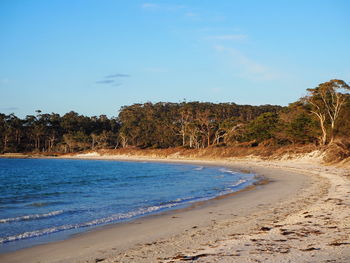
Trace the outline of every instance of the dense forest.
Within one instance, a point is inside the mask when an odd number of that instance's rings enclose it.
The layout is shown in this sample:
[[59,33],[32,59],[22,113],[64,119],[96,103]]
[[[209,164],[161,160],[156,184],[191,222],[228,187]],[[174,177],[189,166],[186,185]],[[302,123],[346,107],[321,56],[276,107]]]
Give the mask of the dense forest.
[[255,106],[230,103],[189,102],[175,103],[166,102],[137,104],[122,107],[117,118],[109,118],[105,115],[89,117],[81,115],[73,111],[61,116],[55,113],[47,114],[38,110],[35,115],[29,115],[21,119],[12,114],[0,114],[0,153],[17,152],[28,152],[65,153],[86,150],[133,147],[144,148],[164,148],[175,147],[198,148],[232,146],[253,147],[261,144],[266,146],[273,145],[308,144],[325,145],[337,141],[350,148],[350,86],[342,80],[331,80],[311,89],[307,89],[308,95],[285,107],[270,105]]

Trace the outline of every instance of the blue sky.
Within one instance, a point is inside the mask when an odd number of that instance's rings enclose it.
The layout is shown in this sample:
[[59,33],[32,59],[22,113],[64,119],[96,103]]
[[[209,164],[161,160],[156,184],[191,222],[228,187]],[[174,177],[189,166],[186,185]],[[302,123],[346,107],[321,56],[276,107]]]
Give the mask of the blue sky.
[[286,105],[304,95],[307,88],[312,88],[325,81],[336,78],[350,82],[350,21],[349,17],[350,1],[332,0],[284,1],[236,0],[139,1],[99,0],[0,0],[0,113],[13,113],[21,117],[34,113],[38,109],[48,113],[53,112],[63,114],[71,110],[90,116],[104,114],[116,117],[121,106],[136,103],[164,101],[179,102],[184,101],[234,102],[241,104],[273,104]]

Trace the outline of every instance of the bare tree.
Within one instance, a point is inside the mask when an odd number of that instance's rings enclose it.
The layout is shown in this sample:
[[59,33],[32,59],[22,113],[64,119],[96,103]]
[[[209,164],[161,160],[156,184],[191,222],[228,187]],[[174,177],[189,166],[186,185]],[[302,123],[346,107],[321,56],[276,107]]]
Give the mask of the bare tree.
[[121,141],[122,148],[126,148],[128,145],[128,138],[124,133],[120,133],[119,136],[119,137]]
[[192,116],[191,112],[190,111],[185,109],[186,110],[181,110],[180,115],[181,117],[179,121],[180,121],[180,129],[178,134],[176,135],[180,135],[182,138],[182,146],[185,146],[186,144],[186,136],[188,131],[188,127],[191,122]]
[[196,121],[197,121],[199,125],[199,129],[203,136],[203,147],[207,146],[210,146],[211,144],[211,140],[212,130],[214,123],[214,117],[212,113],[211,113],[209,109],[206,109],[206,110],[198,112],[196,117]]

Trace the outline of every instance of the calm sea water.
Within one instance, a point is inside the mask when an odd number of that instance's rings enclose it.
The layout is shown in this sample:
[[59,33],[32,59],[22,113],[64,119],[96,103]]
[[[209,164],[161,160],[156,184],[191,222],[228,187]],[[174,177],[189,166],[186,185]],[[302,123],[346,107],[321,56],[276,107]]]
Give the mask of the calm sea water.
[[186,206],[197,201],[206,200],[241,189],[251,184],[256,180],[254,174],[244,174],[221,167],[212,167],[183,164],[128,162],[92,160],[16,159],[0,159],[0,252],[11,251],[26,247],[66,238],[71,234],[78,233],[96,226],[128,220],[153,213]]

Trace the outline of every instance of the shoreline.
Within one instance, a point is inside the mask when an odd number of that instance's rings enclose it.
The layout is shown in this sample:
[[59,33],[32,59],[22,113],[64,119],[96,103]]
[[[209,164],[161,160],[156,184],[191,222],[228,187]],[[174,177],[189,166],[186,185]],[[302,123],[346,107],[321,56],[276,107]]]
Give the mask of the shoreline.
[[[128,222],[104,226],[88,232],[76,235],[69,239],[0,255],[0,261],[5,262],[97,262],[97,259],[106,262],[165,262],[173,260],[181,262],[181,258],[185,252],[190,255],[206,249],[214,249],[212,244],[220,243],[234,236],[245,236],[274,221],[283,220],[287,215],[294,215],[305,207],[307,198],[324,196],[329,186],[329,182],[319,175],[308,176],[304,173],[316,173],[302,167],[298,169],[294,167],[279,166],[265,161],[237,160],[220,161],[171,159],[137,158],[110,156],[99,158],[95,156],[90,158],[72,157],[76,159],[101,159],[105,160],[175,162],[226,166],[234,169],[254,171],[258,175],[262,175],[271,180],[269,184],[256,187],[253,191],[243,191],[233,196],[207,201],[207,204],[202,204],[189,209],[174,210],[155,215],[151,215]],[[232,260],[242,260],[242,255],[229,257],[220,255],[216,256]],[[210,252],[213,258],[217,254]],[[350,252],[344,255],[349,256]],[[205,256],[206,260],[210,256]]]
[[[76,236],[89,232],[115,225],[128,223],[141,218],[152,216],[161,215],[175,211],[185,211],[193,209],[200,206],[204,206],[213,201],[228,198],[236,195],[242,192],[251,191],[260,186],[268,183],[269,181],[264,177],[252,174],[248,171],[241,171],[238,169],[233,169],[237,172],[244,174],[250,174],[252,177],[248,185],[244,181],[242,186],[240,186],[236,189],[227,190],[222,192],[217,192],[217,194],[213,196],[205,196],[199,197],[187,203],[178,203],[177,205],[170,208],[161,208],[160,210],[139,215],[129,218],[114,221],[107,223],[98,224],[75,229],[75,228],[43,235],[36,237],[17,240],[3,243],[4,247],[8,245],[13,245],[11,249],[6,251],[5,248],[0,252],[0,256],[3,254],[14,253],[18,251],[57,242],[61,242]],[[198,161],[185,162],[153,160],[146,161],[142,160],[130,160],[109,159],[105,161],[145,163],[160,163],[188,165],[197,165],[201,167],[214,167],[217,169],[222,168],[232,170],[231,168],[226,165],[221,165],[214,163],[205,163]],[[86,158],[76,158],[42,158],[43,160],[47,159],[74,160],[92,160]],[[30,244],[31,239],[33,240],[31,245],[19,245],[17,249],[14,249],[16,242],[23,242]],[[93,160],[102,161],[106,159],[100,158],[94,158]],[[39,159],[37,158],[25,158],[28,159]],[[69,232],[65,236],[64,232]],[[35,239],[39,238],[39,240]]]

